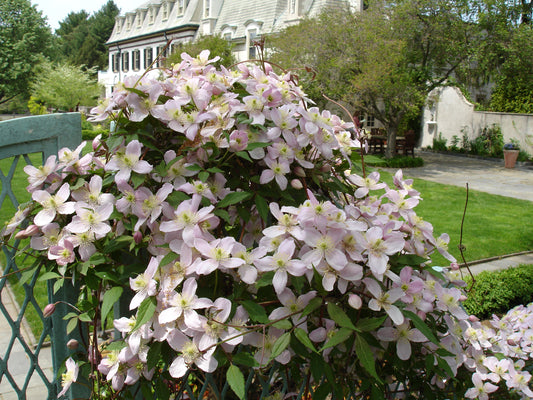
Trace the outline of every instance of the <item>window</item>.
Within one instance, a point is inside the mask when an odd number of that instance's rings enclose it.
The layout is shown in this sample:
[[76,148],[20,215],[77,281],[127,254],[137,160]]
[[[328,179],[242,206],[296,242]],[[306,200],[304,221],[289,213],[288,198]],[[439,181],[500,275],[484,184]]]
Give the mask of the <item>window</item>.
[[154,23],[155,15],[153,7],[150,7],[149,12],[149,24],[153,24]]
[[132,56],[133,60],[132,59],[133,69],[135,71],[139,71],[140,69],[140,50],[135,50],[132,52]]
[[250,29],[247,31],[248,37],[248,58],[251,59],[255,59],[256,57],[256,49],[254,43],[258,35],[257,34],[257,30],[255,29]]
[[125,72],[129,71],[129,52],[126,52],[122,53],[122,71]]
[[128,16],[126,20],[126,30],[130,30],[131,28],[131,16]]
[[159,57],[157,63],[157,67],[162,67],[163,65],[164,58],[166,58],[167,54],[167,48],[166,50],[165,46],[158,46],[157,49],[157,56]]
[[210,16],[210,0],[204,0],[204,17],[207,18]]
[[231,32],[227,32],[223,34],[223,38],[227,41],[231,41],[232,39],[232,34]]
[[144,67],[145,69],[149,67],[152,64],[153,60],[153,49],[151,48],[147,48],[145,49],[144,50]]
[[289,0],[289,14],[292,15],[297,14],[297,0]]
[[136,17],[137,23],[137,28],[140,28],[142,24],[142,16],[141,12],[138,12]]
[[115,53],[113,54],[112,55],[112,71],[114,72],[118,72],[120,68],[120,53]]
[[162,20],[167,20],[168,18],[169,10],[169,6],[167,2],[164,2],[162,5]]
[[180,16],[182,16],[184,13],[186,5],[185,4],[185,0],[178,0],[178,11],[177,15]]
[[375,125],[375,120],[374,116],[368,115],[366,117],[365,126],[368,127],[374,127]]

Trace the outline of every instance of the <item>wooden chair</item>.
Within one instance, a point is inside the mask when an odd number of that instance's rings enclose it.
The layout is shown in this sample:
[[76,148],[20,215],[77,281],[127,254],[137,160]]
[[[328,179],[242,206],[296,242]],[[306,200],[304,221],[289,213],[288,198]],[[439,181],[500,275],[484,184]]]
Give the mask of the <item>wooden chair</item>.
[[405,134],[404,140],[397,142],[397,153],[403,152],[403,155],[407,156],[410,154],[413,158],[414,156],[414,149],[416,145],[416,138],[415,134],[413,130],[408,130]]

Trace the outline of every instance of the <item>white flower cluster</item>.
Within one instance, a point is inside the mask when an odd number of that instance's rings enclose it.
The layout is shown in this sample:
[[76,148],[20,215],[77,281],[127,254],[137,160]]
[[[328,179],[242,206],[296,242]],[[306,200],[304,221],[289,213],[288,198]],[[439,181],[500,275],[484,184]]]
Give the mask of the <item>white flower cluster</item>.
[[[362,177],[348,170],[355,167],[349,159],[353,148],[362,146],[349,130],[354,127],[328,112],[312,107],[290,75],[277,75],[269,68],[239,66],[239,71],[217,70],[209,64],[207,52],[195,59],[183,54],[183,62],[157,80],[146,76],[126,79],[106,102],[93,110],[95,120],[114,119],[119,129],[105,141],[95,140],[92,153],[82,155],[83,145],[73,151],[64,149],[40,168],[26,167],[34,205],[20,212],[4,227],[4,235],[12,234],[24,219],[31,216],[34,222],[17,236],[31,236],[31,247],[46,254],[62,275],[100,254],[115,261],[112,254],[101,254],[107,244],[126,239],[131,253],[144,262],[143,272],[130,278],[129,286],[134,294],[129,307],[138,315],[113,322],[124,338],[122,349],[107,352],[97,367],[117,391],[155,373],[154,365],[147,365],[150,347],[164,342],[174,352],[166,370],[177,380],[195,368],[208,373],[218,370],[220,359],[237,350],[253,354],[255,368],[265,367],[273,360],[286,365],[294,358],[303,359],[302,372],[308,365],[304,354],[290,344],[291,335],[338,370],[355,386],[372,376],[378,382],[402,379],[396,386],[415,392],[421,375],[429,387],[440,388],[463,366],[477,369],[469,394],[493,391],[492,386],[479,386],[479,376],[496,381],[479,368],[477,351],[483,352],[486,344],[464,336],[474,328],[460,304],[464,296],[445,268],[442,273],[430,267],[430,256],[436,249],[454,263],[446,248],[448,236],[434,237],[432,225],[418,217],[413,208],[422,200],[409,179],[405,181],[400,170],[394,177],[393,187],[381,182],[377,172]],[[527,394],[527,375],[521,375],[526,384],[510,386]],[[433,363],[420,362],[431,355]]]

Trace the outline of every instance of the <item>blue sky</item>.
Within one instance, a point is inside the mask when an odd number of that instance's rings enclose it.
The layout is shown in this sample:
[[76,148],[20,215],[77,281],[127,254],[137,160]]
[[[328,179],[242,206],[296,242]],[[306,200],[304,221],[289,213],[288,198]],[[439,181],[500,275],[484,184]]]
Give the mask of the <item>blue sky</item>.
[[[90,14],[100,9],[108,0],[31,0],[32,5],[36,5],[37,9],[43,12],[43,16],[47,16],[48,22],[54,32],[59,26],[59,21],[62,21],[72,11],[77,12],[83,10],[87,11]],[[147,0],[114,0],[115,4],[120,8],[122,14],[126,11],[133,10],[146,1]]]

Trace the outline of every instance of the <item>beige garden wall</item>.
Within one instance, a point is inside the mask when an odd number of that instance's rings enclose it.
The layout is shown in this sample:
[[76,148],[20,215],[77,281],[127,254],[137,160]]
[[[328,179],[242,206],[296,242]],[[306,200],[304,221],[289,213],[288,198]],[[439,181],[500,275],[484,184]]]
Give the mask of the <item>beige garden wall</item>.
[[428,104],[424,110],[422,132],[420,145],[423,147],[432,146],[434,137],[440,134],[446,139],[449,146],[454,135],[461,137],[466,132],[470,140],[478,136],[483,128],[496,124],[500,126],[506,143],[513,139],[517,139],[524,150],[533,155],[533,114],[521,114],[475,111],[473,105],[465,99],[460,90],[454,87],[436,88],[428,97]]

